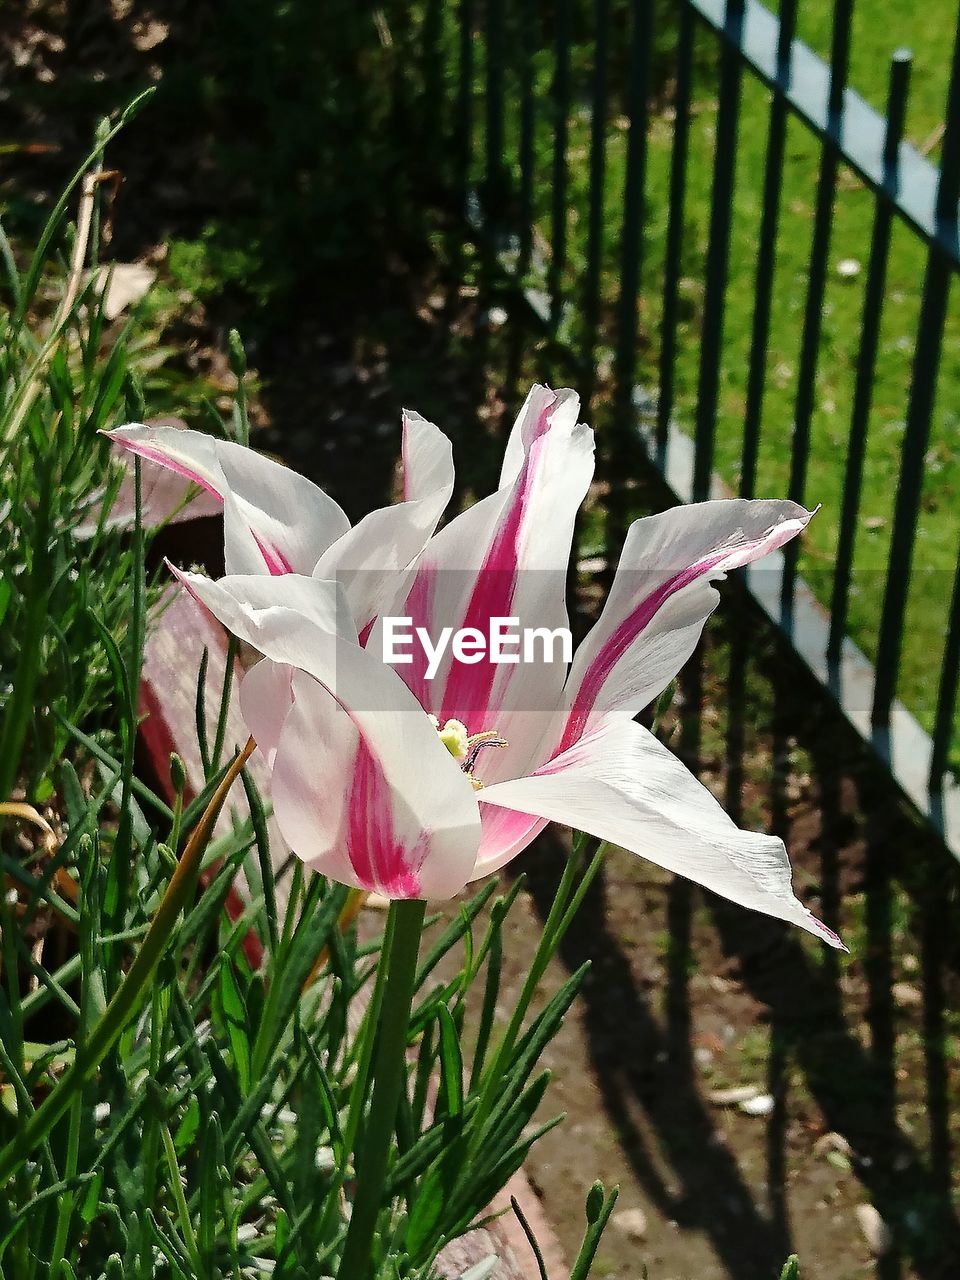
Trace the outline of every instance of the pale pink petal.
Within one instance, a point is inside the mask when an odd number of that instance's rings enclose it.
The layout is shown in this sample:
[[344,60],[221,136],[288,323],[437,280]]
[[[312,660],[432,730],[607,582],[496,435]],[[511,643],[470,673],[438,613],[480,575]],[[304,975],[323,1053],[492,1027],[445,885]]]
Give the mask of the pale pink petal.
[[244,673],[239,687],[239,703],[242,716],[250,734],[255,738],[258,748],[272,768],[284,722],[293,704],[292,684],[294,667],[264,658]]
[[645,857],[668,870],[684,876],[737,903],[797,925],[838,947],[841,941],[800,903],[792,891],[790,866],[783,843],[778,838],[739,830],[712,796],[675,757],[642,726],[616,716],[604,722],[532,776],[490,786],[480,793],[483,805],[496,805],[571,826]]
[[628,533],[615,579],[599,620],[579,647],[564,692],[564,714],[558,749],[563,750],[613,709],[632,717],[661,693],[692,654],[708,617],[720,598],[711,583],[732,569],[746,565],[775,550],[802,531],[813,514],[788,501],[722,500],[683,506],[634,522]]
[[550,823],[547,819],[490,804],[483,804],[484,791],[479,793],[481,824],[481,839],[476,865],[472,879],[478,879],[497,871],[518,856]]
[[[173,472],[145,466],[141,471],[140,504],[142,525],[146,528],[219,514],[221,505],[219,500],[187,479]],[[132,463],[132,455],[121,455],[126,470],[103,524],[103,529],[132,529],[136,521],[136,484]],[[100,527],[101,509],[108,487],[102,486],[89,496],[84,503],[85,517],[74,529],[75,536],[84,539],[92,537]]]
[[[228,577],[214,582],[199,575],[179,573],[182,582],[227,628],[274,662],[298,668],[293,677],[294,704],[284,719],[274,760],[273,797],[280,828],[300,857],[307,861],[336,855],[306,842],[314,819],[308,806],[323,792],[347,792],[352,799],[344,809],[333,795],[324,799],[323,830],[344,837],[346,855],[354,869],[353,883],[397,896],[444,897],[462,888],[471,876],[479,843],[480,823],[474,788],[440,740],[428,717],[396,672],[360,646],[339,585],[293,575],[273,579],[262,576]],[[376,856],[371,841],[378,832],[393,852]],[[268,739],[275,730],[266,716]]]
[[358,629],[361,633],[397,594],[401,575],[421,554],[445,510],[453,491],[454,473],[450,440],[433,424],[415,413],[404,411],[403,428],[404,501],[370,513],[326,551],[314,568],[314,577],[339,580],[343,586]]
[[225,532],[225,551],[228,572],[311,573],[322,553],[349,529],[349,522],[339,506],[312,482],[251,449],[198,432],[160,426],[131,425],[104,433],[117,445],[194,482],[222,503],[229,492],[236,502]]

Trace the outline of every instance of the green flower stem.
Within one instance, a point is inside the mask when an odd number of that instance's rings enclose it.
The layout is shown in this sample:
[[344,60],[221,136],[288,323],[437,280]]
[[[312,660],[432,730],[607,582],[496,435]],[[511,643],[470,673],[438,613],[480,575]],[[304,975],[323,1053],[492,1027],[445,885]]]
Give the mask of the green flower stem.
[[357,1187],[350,1223],[336,1280],[369,1280],[373,1238],[380,1209],[400,1094],[405,1081],[407,1033],[414,990],[420,941],[426,905],[423,901],[405,900],[391,903],[388,929],[391,944],[380,960],[386,967],[386,985],[384,989],[373,1093],[369,1117],[356,1154]]
[[588,837],[580,832],[576,837],[547,919],[544,925],[538,947],[506,1030],[484,1075],[477,1110],[471,1120],[469,1150],[472,1154],[484,1137],[484,1128],[499,1095],[503,1077],[520,1034],[527,1011],[535,996],[540,982],[554,953],[601,866],[605,845],[600,844],[585,872],[581,873],[582,855],[588,844]]
[[229,791],[255,746],[252,737],[234,759],[196,826],[173,873],[142,944],[126,976],[84,1044],[77,1047],[74,1062],[58,1084],[0,1153],[0,1187],[17,1170],[49,1133],[112,1047],[135,1011],[183,910],[194,891],[203,854],[210,840],[215,823]]

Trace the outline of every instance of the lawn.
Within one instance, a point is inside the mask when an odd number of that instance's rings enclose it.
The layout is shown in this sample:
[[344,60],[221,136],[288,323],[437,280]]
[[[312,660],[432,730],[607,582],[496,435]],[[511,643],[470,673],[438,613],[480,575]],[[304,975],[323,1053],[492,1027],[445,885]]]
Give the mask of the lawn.
[[[808,504],[824,507],[806,536],[801,569],[822,601],[829,603],[852,404],[874,201],[852,173],[841,171],[835,206],[807,487]],[[899,222],[894,226],[871,417],[849,614],[850,633],[872,657],[880,618],[925,253],[922,243]],[[911,584],[899,693],[929,730],[932,722],[960,526],[955,498],[960,484],[960,320],[954,298],[948,318]],[[818,143],[798,120],[789,120],[757,491],[774,497],[786,493],[794,401],[808,273],[819,153]],[[716,467],[734,490],[739,478],[770,96],[758,82],[744,76],[721,375]],[[905,0],[864,0],[855,11],[849,84],[882,111],[891,55],[900,46],[911,47],[915,59],[905,137],[939,161],[936,129],[943,117],[955,12],[942,0],[921,9]],[[676,377],[676,419],[689,428],[695,413],[716,119],[715,40],[701,29],[696,44],[697,78],[692,111]],[[651,112],[638,379],[647,386],[656,385],[673,128],[669,74]],[[580,43],[573,55],[574,95],[570,130],[569,263],[565,284],[572,300],[578,299],[586,250],[592,49]],[[604,301],[612,310],[617,293],[627,130],[617,64],[612,72],[605,187]],[[538,233],[549,240],[551,124],[548,97],[554,59],[548,43],[534,56],[538,104],[535,214]],[[832,5],[826,0],[801,5],[799,36],[825,57],[829,52]],[[859,265],[850,275],[837,270],[846,259]],[[517,141],[518,119],[508,121],[508,138]],[[616,51],[623,47],[616,31],[611,42]]]

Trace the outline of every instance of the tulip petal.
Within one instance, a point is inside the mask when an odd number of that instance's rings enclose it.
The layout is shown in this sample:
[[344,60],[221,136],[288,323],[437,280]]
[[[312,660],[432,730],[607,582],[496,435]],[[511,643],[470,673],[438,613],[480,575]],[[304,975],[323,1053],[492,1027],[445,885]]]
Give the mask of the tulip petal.
[[472,879],[479,879],[498,870],[513,860],[550,824],[548,819],[499,806],[495,803],[483,804],[487,791],[504,784],[497,783],[479,793],[481,824],[481,836],[476,865]]
[[278,663],[300,665],[299,657],[312,646],[332,637],[355,647],[357,641],[356,631],[338,583],[321,581],[302,575],[288,574],[274,579],[261,574],[227,576],[217,580],[179,569],[168,562],[168,566],[184,587],[232,633]]
[[739,830],[714,798],[658,740],[639,724],[616,717],[606,721],[531,777],[496,784],[480,793],[483,804],[501,806],[575,827],[640,855],[673,872],[686,877],[739,904],[802,927],[838,948],[841,940],[801,904],[792,891],[790,866],[783,843],[775,837]]
[[390,898],[448,898],[461,890],[473,874],[479,835],[479,813],[471,786],[442,745],[422,710],[394,710],[390,719],[401,731],[384,730],[378,719],[351,713],[318,682],[300,671],[293,678],[294,704],[283,726],[274,766],[271,789],[277,823],[292,849],[314,869],[362,889],[376,891]]
[[813,514],[791,502],[723,500],[682,506],[635,522],[628,532],[616,576],[600,618],[578,650],[564,691],[565,711],[558,750],[567,748],[613,709],[632,717],[661,693],[692,654],[707,619],[720,598],[711,583],[729,570],[746,565],[781,546],[803,530]]
[[[178,573],[185,586],[232,632],[276,663],[293,666],[293,704],[283,722],[275,752],[272,792],[278,824],[294,851],[313,866],[320,857],[341,880],[396,897],[444,897],[461,889],[472,874],[480,838],[479,812],[472,784],[443,745],[426,714],[396,672],[360,646],[339,585],[293,575],[272,579],[261,576],[228,577],[214,582],[200,575]],[[252,696],[270,739],[276,725],[261,705],[264,688],[255,682]],[[339,853],[325,842],[337,838]]]
[[[518,627],[557,630],[568,626],[565,598],[566,577],[575,518],[593,475],[593,433],[577,421],[579,402],[575,393],[534,386],[518,418],[509,448],[516,456],[502,488],[455,518],[428,543],[405,601],[392,611],[410,617],[435,640],[447,626],[455,633],[470,627],[489,637],[491,618],[516,618]],[[510,747],[484,756],[485,776],[495,779],[522,771],[557,707],[567,666],[561,660],[505,664],[484,659],[472,664],[454,658],[450,648],[434,679],[427,680],[423,661],[397,668],[424,705],[442,720],[457,718],[473,732],[495,728],[507,739]]]
[[244,673],[240,683],[239,694],[240,710],[249,732],[255,739],[259,750],[272,768],[285,719],[293,704],[293,690],[292,685],[294,670],[291,666],[264,658]]
[[[140,496],[140,513],[143,526],[149,528],[220,514],[220,501],[176,473],[151,467],[146,469],[141,477]],[[83,520],[73,528],[74,536],[83,539],[93,538],[101,526],[105,529],[132,529],[136,522],[136,486],[133,456],[119,455],[125,471],[107,515],[103,517],[102,507],[109,486],[100,486],[83,500]]]
[[403,418],[404,501],[372,512],[323,553],[314,570],[314,577],[339,580],[343,586],[360,633],[396,595],[398,575],[418,558],[434,531],[450,499],[455,484],[451,442],[435,425],[413,412],[405,411]]
[[227,508],[225,530],[227,572],[311,573],[322,553],[351,527],[341,508],[319,488],[304,477],[250,449],[191,430],[134,424],[104,433],[119,446],[190,480],[223,503],[230,494],[234,501]]

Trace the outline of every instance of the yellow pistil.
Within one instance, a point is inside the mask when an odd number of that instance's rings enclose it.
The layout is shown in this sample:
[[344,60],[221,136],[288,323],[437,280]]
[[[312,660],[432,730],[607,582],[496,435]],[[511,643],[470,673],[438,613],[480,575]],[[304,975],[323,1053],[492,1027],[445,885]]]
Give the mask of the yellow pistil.
[[495,730],[488,730],[470,735],[462,721],[455,719],[448,719],[441,727],[436,716],[430,715],[430,719],[436,729],[441,740],[450,753],[460,764],[462,769],[470,778],[471,783],[476,790],[482,789],[483,783],[473,776],[473,769],[480,751],[489,746],[506,747],[509,743]]
[[438,733],[443,744],[454,758],[459,761],[464,760],[468,752],[469,740],[466,726],[460,721],[455,719],[448,719],[442,727],[437,727]]

